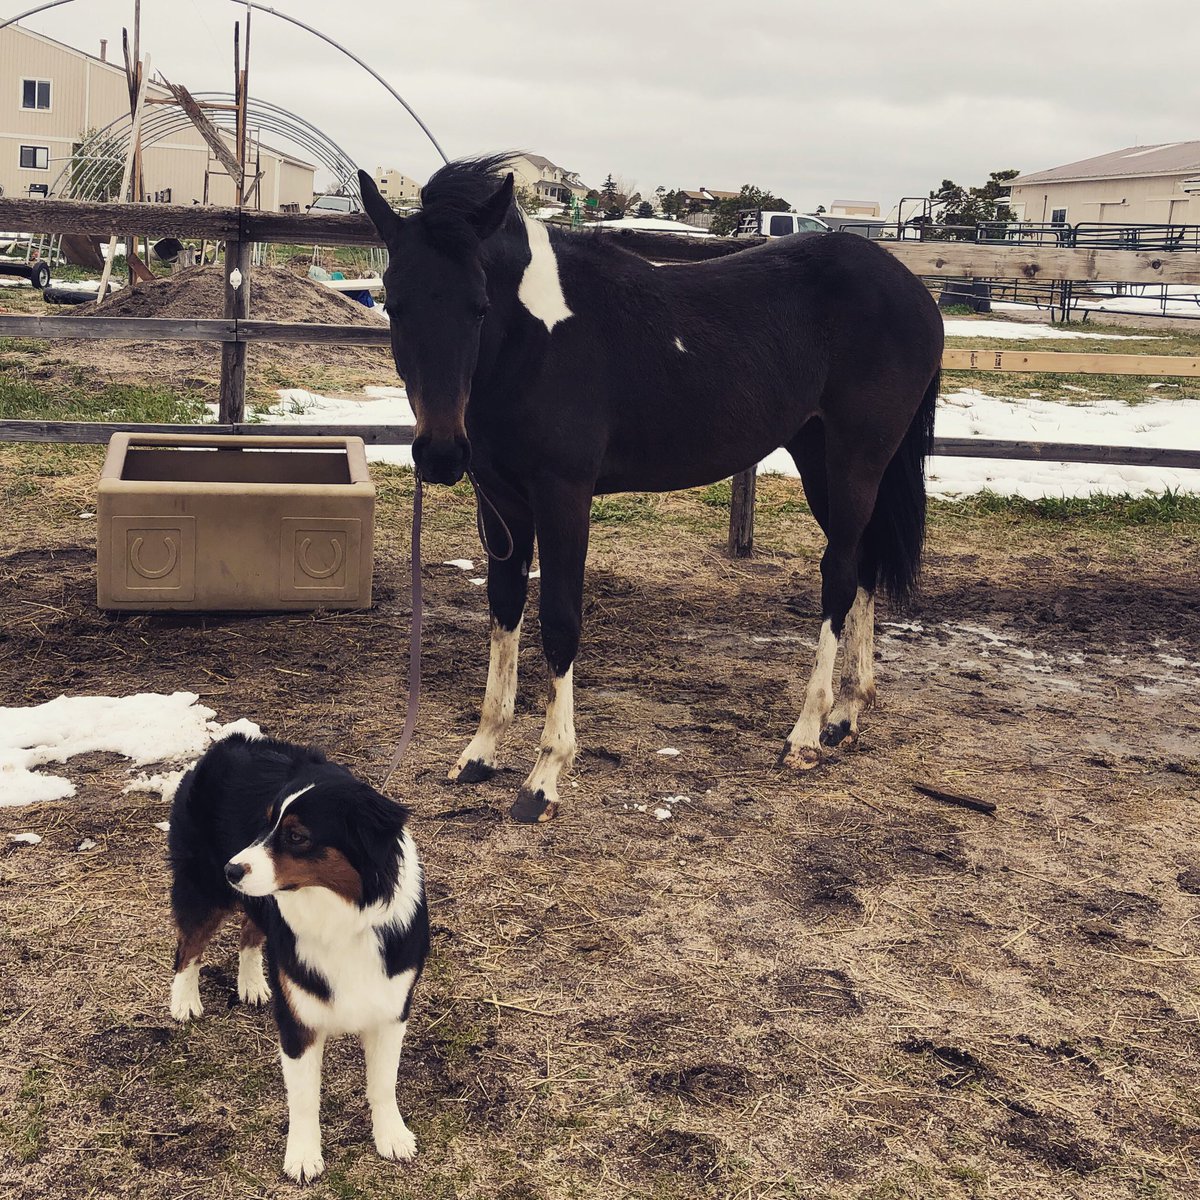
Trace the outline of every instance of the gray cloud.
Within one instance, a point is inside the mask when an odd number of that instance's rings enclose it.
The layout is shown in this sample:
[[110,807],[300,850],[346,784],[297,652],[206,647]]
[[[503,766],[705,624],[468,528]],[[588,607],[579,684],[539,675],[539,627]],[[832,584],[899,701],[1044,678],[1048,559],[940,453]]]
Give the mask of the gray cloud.
[[[386,76],[418,110],[451,156],[512,147],[538,151],[598,184],[610,170],[648,191],[656,186],[734,188],[748,181],[767,187],[805,209],[846,196],[892,203],[901,195],[924,194],[944,177],[975,184],[999,167],[1037,170],[1127,145],[1200,137],[1194,53],[1200,22],[1197,0],[1163,0],[1136,10],[1124,0],[1010,0],[1002,6],[967,6],[959,0],[861,0],[844,3],[772,0],[665,2],[614,0],[588,8],[546,0],[504,4],[482,0],[445,0],[437,5],[368,0],[340,4],[277,0],[276,6],[334,35]],[[424,179],[440,161],[414,124],[384,90],[324,44],[268,15],[255,15],[252,91],[316,122],[365,166],[390,165]],[[198,90],[230,87],[229,28],[240,6],[218,0],[143,0],[144,44],[163,71]],[[119,25],[131,19],[132,5],[111,0],[80,0],[29,22],[33,28],[93,51],[102,35],[119,48]]]

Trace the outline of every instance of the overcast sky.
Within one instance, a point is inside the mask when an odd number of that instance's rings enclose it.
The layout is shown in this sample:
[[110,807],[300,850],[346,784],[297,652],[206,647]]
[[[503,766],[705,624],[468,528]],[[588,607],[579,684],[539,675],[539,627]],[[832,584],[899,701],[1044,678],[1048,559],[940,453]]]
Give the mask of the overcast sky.
[[[418,112],[451,157],[517,147],[541,153],[598,188],[609,171],[648,194],[656,187],[736,189],[745,182],[768,188],[803,211],[841,199],[880,200],[885,211],[901,196],[925,194],[944,178],[977,185],[994,169],[1038,170],[1135,144],[1200,139],[1200,0],[992,0],[691,0],[509,0],[275,0],[274,6],[335,37],[387,78]],[[270,14],[254,14],[251,93],[294,110],[321,128],[364,167],[394,166],[423,181],[441,161],[414,122],[380,86],[334,49]],[[231,27],[245,7],[227,0],[143,0],[143,51],[172,79],[198,91],[231,88]],[[103,36],[120,60],[120,27],[132,24],[133,0],[79,0],[25,22],[32,28],[95,53]],[[34,0],[0,0],[3,16],[32,7]]]

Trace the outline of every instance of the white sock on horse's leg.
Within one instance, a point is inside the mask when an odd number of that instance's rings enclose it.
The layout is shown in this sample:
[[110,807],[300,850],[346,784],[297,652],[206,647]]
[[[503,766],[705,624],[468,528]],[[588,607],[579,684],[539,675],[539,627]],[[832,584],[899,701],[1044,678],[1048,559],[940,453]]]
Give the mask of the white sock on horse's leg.
[[576,749],[573,696],[573,665],[561,676],[551,678],[551,692],[537,758],[530,774],[521,788],[511,812],[515,819],[527,822],[547,820],[553,817],[557,809],[559,780],[563,772],[570,768]]
[[491,629],[489,669],[480,722],[477,732],[448,774],[448,779],[466,782],[478,782],[494,770],[497,750],[512,723],[518,679],[518,657],[523,617],[512,630],[506,630],[493,618]]
[[833,702],[833,674],[839,638],[833,633],[831,620],[826,618],[821,626],[815,663],[807,688],[803,709],[786,742],[783,757],[784,764],[795,769],[805,770],[817,766],[821,759],[819,737]]
[[841,683],[836,703],[821,738],[828,747],[836,746],[847,740],[852,744],[858,740],[858,717],[873,705],[876,692],[874,674],[874,595],[860,587],[848,616],[842,637],[843,662]]

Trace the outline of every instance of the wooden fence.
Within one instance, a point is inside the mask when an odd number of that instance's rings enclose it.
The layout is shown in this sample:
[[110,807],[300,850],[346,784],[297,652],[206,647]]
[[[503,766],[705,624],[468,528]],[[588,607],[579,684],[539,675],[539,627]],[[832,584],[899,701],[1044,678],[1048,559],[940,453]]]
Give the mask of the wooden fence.
[[[315,345],[387,345],[388,328],[254,321],[249,314],[252,246],[255,242],[368,246],[383,244],[366,214],[287,214],[245,209],[0,198],[0,228],[104,237],[125,236],[133,228],[158,236],[197,237],[224,242],[225,301],[223,318],[203,319],[19,316],[0,316],[0,337],[205,341],[220,345],[222,364],[218,423],[205,431],[274,433],[294,426],[245,425],[245,346],[252,341],[299,342]],[[920,276],[989,279],[1065,280],[1075,282],[1200,284],[1200,253],[939,242],[877,242]],[[1200,377],[1200,360],[1183,356],[1113,355],[990,349],[945,351],[943,365],[946,370],[1023,371]],[[1200,451],[1037,442],[937,438],[936,455],[1156,466],[1200,469]],[[115,431],[182,432],[191,426],[82,422],[2,421],[0,441],[105,442]],[[617,242],[646,257],[691,261],[739,251],[740,243],[621,231]],[[736,556],[751,552],[755,479],[752,469],[734,479],[729,551]],[[373,444],[411,444],[412,429],[404,426],[305,426],[306,433],[354,434]],[[241,272],[243,284],[234,290],[228,279],[235,266]]]

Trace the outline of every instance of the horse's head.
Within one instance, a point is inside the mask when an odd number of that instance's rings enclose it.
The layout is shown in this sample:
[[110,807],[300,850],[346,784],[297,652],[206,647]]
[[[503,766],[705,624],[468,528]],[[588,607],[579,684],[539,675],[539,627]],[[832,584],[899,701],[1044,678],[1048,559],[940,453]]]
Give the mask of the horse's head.
[[430,482],[453,484],[463,476],[469,464],[471,449],[466,433],[465,413],[479,351],[481,328],[489,306],[487,281],[481,259],[481,243],[501,228],[513,200],[513,174],[500,181],[485,168],[502,160],[483,160],[454,176],[455,163],[437,174],[423,192],[424,210],[409,218],[400,218],[382,197],[370,175],[359,172],[364,207],[389,249],[389,263],[384,277],[393,355],[416,418],[412,457],[422,477]]

